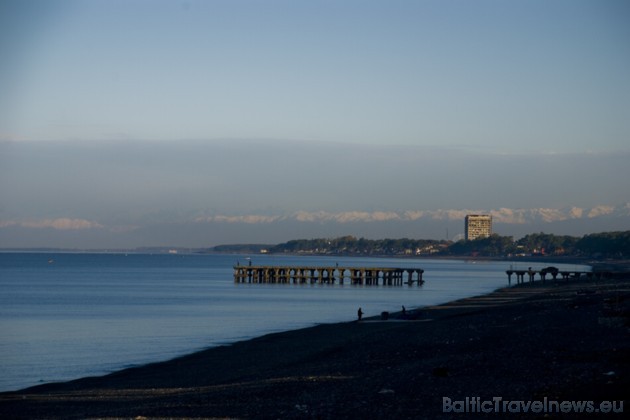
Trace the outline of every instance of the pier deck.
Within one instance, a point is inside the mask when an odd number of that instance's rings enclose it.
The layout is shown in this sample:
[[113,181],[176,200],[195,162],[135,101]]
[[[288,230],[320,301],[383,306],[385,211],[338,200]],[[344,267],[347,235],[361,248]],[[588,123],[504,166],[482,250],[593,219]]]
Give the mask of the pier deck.
[[536,276],[539,276],[539,280],[543,282],[548,279],[547,275],[553,280],[557,280],[559,276],[563,280],[567,281],[570,279],[579,279],[583,276],[589,279],[594,278],[598,280],[609,277],[611,273],[603,272],[577,271],[570,271],[560,270],[554,267],[548,267],[541,270],[534,270],[530,269],[526,270],[507,270],[508,280],[509,285],[511,285],[512,275],[515,275],[517,284],[521,284],[526,282],[526,275],[529,282],[536,281]]
[[417,268],[365,267],[315,266],[269,266],[235,265],[234,270],[234,283],[276,283],[309,284],[342,284],[346,281],[353,285],[396,286],[406,284],[411,285],[415,284],[419,286],[424,283],[423,274],[424,270]]

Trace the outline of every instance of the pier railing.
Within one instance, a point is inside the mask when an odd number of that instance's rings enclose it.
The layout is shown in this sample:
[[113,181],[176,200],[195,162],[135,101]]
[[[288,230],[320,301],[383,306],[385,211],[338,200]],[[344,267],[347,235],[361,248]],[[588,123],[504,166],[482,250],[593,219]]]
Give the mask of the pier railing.
[[415,284],[419,286],[424,283],[423,276],[424,270],[417,268],[362,267],[344,267],[336,266],[328,267],[306,266],[269,266],[235,265],[234,270],[234,283],[275,283],[308,284],[343,284],[347,282],[353,285],[373,285],[394,286],[406,284],[411,285]]

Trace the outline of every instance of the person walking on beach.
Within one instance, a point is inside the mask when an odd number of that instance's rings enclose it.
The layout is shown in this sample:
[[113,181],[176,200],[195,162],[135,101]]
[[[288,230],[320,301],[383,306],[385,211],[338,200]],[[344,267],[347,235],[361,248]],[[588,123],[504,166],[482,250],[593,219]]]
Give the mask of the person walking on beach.
[[361,306],[358,310],[357,314],[358,316],[358,321],[361,321],[362,319],[363,312],[362,311]]

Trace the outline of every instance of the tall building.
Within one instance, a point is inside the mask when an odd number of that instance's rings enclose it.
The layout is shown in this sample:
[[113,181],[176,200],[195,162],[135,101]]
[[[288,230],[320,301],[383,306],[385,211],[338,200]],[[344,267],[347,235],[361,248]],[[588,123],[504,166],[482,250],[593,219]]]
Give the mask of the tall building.
[[473,240],[478,238],[489,237],[492,233],[492,216],[488,215],[467,215],[465,218],[465,236],[466,240]]

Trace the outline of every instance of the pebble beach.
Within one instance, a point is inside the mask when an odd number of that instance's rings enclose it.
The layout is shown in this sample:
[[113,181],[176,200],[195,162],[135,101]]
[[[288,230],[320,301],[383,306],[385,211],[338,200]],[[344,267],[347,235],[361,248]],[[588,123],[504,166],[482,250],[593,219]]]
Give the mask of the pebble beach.
[[[510,410],[510,418],[576,417],[581,415],[572,410],[568,413],[543,413],[543,401],[590,401],[595,409],[586,418],[622,418],[619,405],[628,412],[630,395],[630,281],[626,275],[616,279],[536,282],[498,290],[489,294],[425,308],[352,322],[328,324],[270,335],[206,350],[164,362],[128,369],[104,376],[38,386],[19,391],[0,394],[0,417],[10,419],[53,418],[324,418],[452,418],[464,409],[480,417],[497,418],[498,411],[480,412],[481,401],[540,401],[541,405],[527,406],[528,410],[516,405],[485,405],[487,409]],[[602,402],[610,402],[617,412],[596,412]]]

